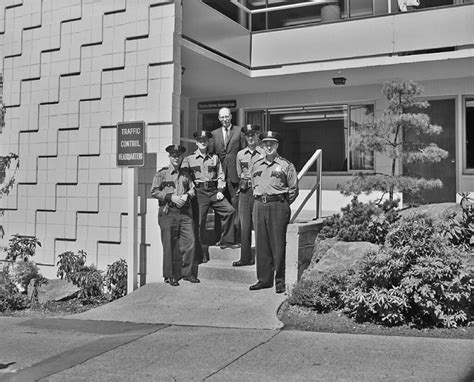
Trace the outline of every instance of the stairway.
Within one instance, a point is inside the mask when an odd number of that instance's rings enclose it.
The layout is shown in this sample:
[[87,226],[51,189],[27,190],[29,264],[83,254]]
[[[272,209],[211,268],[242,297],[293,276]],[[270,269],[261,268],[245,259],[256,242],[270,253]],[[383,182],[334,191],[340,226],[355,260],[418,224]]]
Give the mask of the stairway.
[[209,249],[209,254],[210,260],[206,263],[200,264],[199,267],[198,277],[203,280],[207,279],[229,281],[248,284],[252,284],[256,282],[256,265],[239,267],[233,267],[231,263],[240,259],[240,249],[221,249],[217,246],[211,246]]

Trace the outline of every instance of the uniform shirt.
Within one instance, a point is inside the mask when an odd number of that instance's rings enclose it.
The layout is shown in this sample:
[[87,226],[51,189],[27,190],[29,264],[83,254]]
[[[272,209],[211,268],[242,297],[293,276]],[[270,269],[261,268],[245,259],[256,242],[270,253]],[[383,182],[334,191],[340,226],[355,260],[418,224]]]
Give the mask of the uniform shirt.
[[174,169],[172,165],[168,167],[165,167],[156,172],[153,181],[151,189],[151,195],[156,198],[161,202],[171,202],[171,196],[180,196],[187,193],[191,199],[195,193],[194,184],[190,174],[189,169],[181,167],[180,169]]
[[224,173],[219,159],[217,155],[207,153],[203,155],[199,149],[185,158],[183,161],[182,167],[186,167],[190,169],[193,179],[196,183],[208,181],[218,181],[217,189],[222,190],[225,186]]
[[237,173],[240,179],[251,179],[250,169],[253,163],[257,160],[264,157],[264,152],[261,147],[257,146],[253,152],[249,147],[245,148],[239,151],[237,155]]
[[298,186],[297,172],[293,164],[287,160],[278,155],[269,163],[265,157],[259,159],[252,165],[251,170],[253,194],[256,196],[263,195],[269,195],[288,194],[290,204],[295,200],[299,193]]

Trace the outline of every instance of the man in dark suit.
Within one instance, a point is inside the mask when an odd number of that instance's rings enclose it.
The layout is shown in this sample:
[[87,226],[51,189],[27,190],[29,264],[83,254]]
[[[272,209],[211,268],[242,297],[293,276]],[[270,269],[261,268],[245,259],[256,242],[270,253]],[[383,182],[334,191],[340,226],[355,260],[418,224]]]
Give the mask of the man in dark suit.
[[[219,120],[222,126],[212,132],[212,139],[209,148],[210,153],[214,153],[218,155],[222,165],[226,182],[226,190],[224,194],[228,199],[236,211],[238,211],[238,197],[237,192],[239,185],[239,177],[237,173],[236,157],[238,152],[246,146],[245,137],[240,128],[232,125],[232,118],[231,111],[227,108],[221,108],[219,111]],[[240,241],[240,223],[238,214],[235,214],[234,226],[236,241]]]

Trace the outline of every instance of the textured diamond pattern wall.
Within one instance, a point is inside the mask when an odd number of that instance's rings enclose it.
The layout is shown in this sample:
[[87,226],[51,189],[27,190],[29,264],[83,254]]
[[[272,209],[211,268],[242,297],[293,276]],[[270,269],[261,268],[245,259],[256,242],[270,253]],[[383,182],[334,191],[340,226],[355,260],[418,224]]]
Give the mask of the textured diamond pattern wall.
[[[20,154],[20,167],[16,176],[16,184],[11,193],[0,200],[0,209],[4,210],[1,224],[6,231],[5,240],[15,233],[37,236],[43,245],[37,252],[37,262],[54,266],[58,254],[64,251],[84,249],[88,254],[88,261],[93,262],[101,269],[120,257],[126,258],[127,196],[126,170],[116,167],[116,122],[142,119],[148,125],[146,137],[147,164],[139,173],[140,194],[145,200],[156,167],[167,163],[163,148],[172,142],[179,118],[180,56],[176,42],[181,26],[174,1],[139,0],[0,0],[0,53],[4,78],[3,98],[6,108],[5,126],[1,134],[0,155],[11,152]],[[145,213],[146,203],[141,203],[141,214]],[[142,236],[142,247],[147,242]]]

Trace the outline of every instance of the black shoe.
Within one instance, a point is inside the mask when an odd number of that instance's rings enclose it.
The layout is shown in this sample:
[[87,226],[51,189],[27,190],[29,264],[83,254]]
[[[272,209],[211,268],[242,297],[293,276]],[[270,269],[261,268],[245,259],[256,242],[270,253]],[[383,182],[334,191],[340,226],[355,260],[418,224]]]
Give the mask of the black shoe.
[[188,281],[192,283],[200,283],[200,280],[195,276],[185,276],[184,275],[183,280]]
[[245,266],[247,266],[254,265],[256,263],[253,261],[247,261],[239,260],[234,262],[233,261],[232,266],[236,267]]
[[236,249],[241,248],[241,244],[237,243],[233,244],[221,244],[220,247],[222,249]]
[[204,257],[201,261],[201,263],[206,263],[210,260],[208,258]]
[[268,285],[261,283],[263,282],[258,281],[258,282],[254,284],[249,287],[249,290],[253,291],[263,289],[271,288],[272,286],[273,285]]
[[286,289],[285,286],[277,286],[275,290],[277,294],[285,293]]
[[170,282],[170,278],[164,278],[164,283],[169,283]]
[[177,279],[173,277],[172,276],[169,280],[169,284],[172,286],[178,286],[180,285]]

